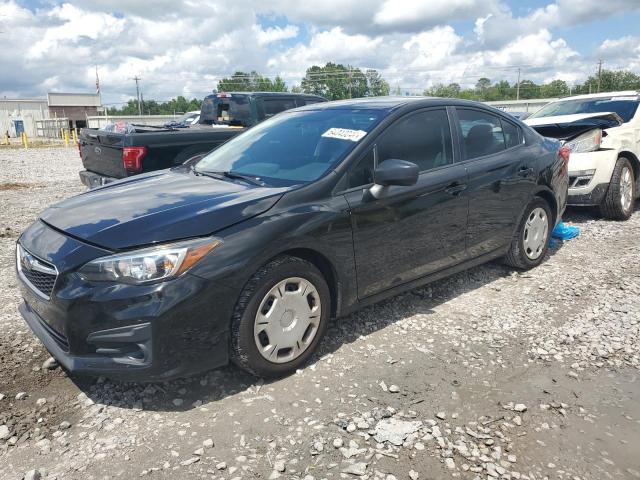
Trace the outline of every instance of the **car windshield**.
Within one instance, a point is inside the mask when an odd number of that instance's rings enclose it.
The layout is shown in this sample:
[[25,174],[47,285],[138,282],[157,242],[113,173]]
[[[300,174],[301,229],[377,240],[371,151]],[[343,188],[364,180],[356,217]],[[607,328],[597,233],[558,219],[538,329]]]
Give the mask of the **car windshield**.
[[285,112],[261,123],[229,141],[200,160],[195,168],[195,172],[229,172],[257,177],[267,185],[278,186],[285,186],[314,181],[336,165],[367,135],[385,113],[379,110],[345,109],[322,109]]
[[627,123],[634,116],[639,104],[637,96],[615,96],[613,97],[606,97],[582,99],[570,100],[554,102],[546,105],[528,118],[538,118],[554,116],[580,114],[612,112],[616,113]]

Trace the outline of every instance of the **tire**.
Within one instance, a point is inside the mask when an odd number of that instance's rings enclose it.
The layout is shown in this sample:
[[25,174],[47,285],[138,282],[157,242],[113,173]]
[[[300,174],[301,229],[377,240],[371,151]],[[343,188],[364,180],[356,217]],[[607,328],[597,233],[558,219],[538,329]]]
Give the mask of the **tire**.
[[[308,361],[313,354],[325,333],[328,325],[331,311],[331,297],[328,285],[322,274],[312,263],[296,257],[288,256],[279,256],[259,269],[248,282],[241,293],[232,317],[231,328],[231,361],[244,370],[256,376],[270,378],[280,377],[294,372]],[[275,323],[267,322],[264,332],[256,333],[264,324],[259,322],[259,318],[265,320],[265,316],[257,316],[260,307],[261,313],[273,308],[269,315],[279,316],[281,309],[287,308],[279,318],[270,319]],[[312,320],[308,320],[304,305],[296,304],[292,306],[286,302],[299,302],[304,298],[310,313],[319,304],[319,313]],[[272,337],[278,339],[277,335],[283,336],[284,348],[278,348],[277,341],[272,340],[269,329],[274,327]],[[290,337],[301,338],[289,352],[287,347]],[[303,285],[312,293],[299,295]],[[310,324],[301,336],[306,321],[316,322],[316,325]],[[276,289],[281,283],[290,280],[283,289]],[[299,290],[289,292],[294,285]],[[288,355],[297,355],[288,360]],[[291,300],[286,298],[291,293]]]
[[604,199],[600,206],[600,211],[603,217],[612,220],[626,220],[630,218],[633,212],[636,195],[634,172],[630,161],[624,157],[619,157],[617,161]]
[[[553,218],[550,207],[546,201],[539,197],[535,197],[526,207],[514,235],[510,246],[505,258],[505,263],[512,267],[523,270],[527,270],[538,266],[543,260],[547,252],[553,226]],[[539,249],[531,250],[527,235],[533,230],[530,222],[535,220],[535,225],[544,228],[544,219],[540,217],[542,211],[546,216],[546,233],[540,235]]]

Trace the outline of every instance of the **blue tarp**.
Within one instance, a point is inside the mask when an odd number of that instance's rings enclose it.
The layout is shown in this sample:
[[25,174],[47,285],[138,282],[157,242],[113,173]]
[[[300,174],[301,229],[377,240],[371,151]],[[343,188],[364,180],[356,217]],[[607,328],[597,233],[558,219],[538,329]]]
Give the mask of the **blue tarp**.
[[557,245],[557,239],[563,241],[572,239],[580,235],[580,230],[578,227],[572,226],[567,225],[561,222],[552,230],[552,237],[550,243],[550,248],[555,248]]

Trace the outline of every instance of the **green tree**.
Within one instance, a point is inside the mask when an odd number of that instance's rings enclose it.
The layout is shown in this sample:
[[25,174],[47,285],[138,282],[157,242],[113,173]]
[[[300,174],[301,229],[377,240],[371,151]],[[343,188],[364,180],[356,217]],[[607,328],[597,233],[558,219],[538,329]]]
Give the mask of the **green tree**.
[[[605,92],[625,90],[636,90],[640,89],[640,76],[629,71],[623,70],[614,71],[613,70],[602,70],[600,81],[600,92]],[[597,75],[592,75],[581,85],[576,85],[575,93],[579,94],[594,93],[598,92],[598,79]]]
[[323,66],[313,65],[306,70],[306,74],[301,83],[302,90],[306,93],[319,95],[331,100],[335,100],[368,96],[388,95],[390,88],[388,84],[376,70],[368,70],[365,74],[358,68],[330,62]]
[[[143,100],[143,114],[148,115],[169,115],[180,114],[192,111],[199,110],[201,105],[202,101],[198,99],[187,100],[184,96],[179,96],[167,102],[158,102],[155,100]],[[131,99],[121,108],[114,107],[106,109],[109,115],[122,115],[126,116],[133,115],[138,115],[138,107],[137,100]]]
[[483,98],[484,100],[486,91],[491,85],[491,80],[485,77],[481,77],[477,82],[475,87],[476,89],[477,94],[479,95],[482,100]]
[[540,98],[540,87],[532,81],[524,79],[520,83],[520,99],[531,99]]
[[427,96],[449,98],[460,98],[461,89],[460,85],[456,83],[452,83],[447,85],[440,83],[431,87],[423,92],[423,95]]
[[256,91],[281,92],[287,92],[286,84],[281,77],[276,76],[274,80],[263,76],[254,71],[248,73],[240,71],[236,71],[231,77],[221,79],[218,83],[217,90],[222,92],[227,91],[235,91],[239,92]]
[[385,96],[389,95],[390,91],[390,85],[385,81],[377,70],[373,69],[368,69],[365,73],[366,81],[367,79],[368,96]]
[[565,96],[569,94],[569,88],[566,82],[558,79],[559,80],[554,80],[546,84],[541,85],[539,91],[541,98],[553,98]]

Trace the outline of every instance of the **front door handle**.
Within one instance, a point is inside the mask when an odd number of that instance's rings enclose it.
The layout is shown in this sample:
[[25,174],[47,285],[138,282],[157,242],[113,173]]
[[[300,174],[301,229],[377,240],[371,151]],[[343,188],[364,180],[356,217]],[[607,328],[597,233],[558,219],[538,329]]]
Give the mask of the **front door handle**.
[[524,166],[518,170],[517,175],[525,177],[531,175],[533,172],[533,168],[532,168]]
[[467,188],[467,184],[458,182],[454,182],[444,189],[445,192],[451,195],[457,195],[463,191]]

